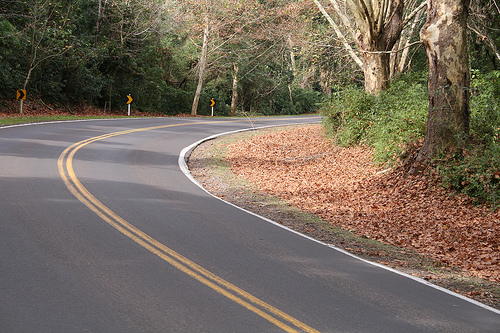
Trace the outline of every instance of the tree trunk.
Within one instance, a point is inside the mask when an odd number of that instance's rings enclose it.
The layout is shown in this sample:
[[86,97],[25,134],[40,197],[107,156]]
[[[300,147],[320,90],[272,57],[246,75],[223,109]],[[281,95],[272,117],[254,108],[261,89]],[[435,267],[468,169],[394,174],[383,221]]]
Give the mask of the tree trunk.
[[[335,32],[337,36],[342,43],[347,52],[360,68],[363,68],[363,64],[361,60],[354,51],[343,34],[338,26],[322,5],[318,0],[313,0],[314,2],[325,17],[334,29]],[[342,17],[343,14],[339,11],[337,11],[336,14]]]
[[402,42],[401,44],[404,48],[404,49],[399,60],[399,63],[396,69],[396,73],[401,73],[405,70],[404,69],[410,48],[409,47],[411,38],[413,35],[417,25],[421,18],[424,12],[424,10],[422,9],[416,13],[410,28],[409,29],[407,37],[405,39],[404,46]]
[[365,82],[365,91],[370,94],[377,94],[381,91],[388,89],[390,81],[390,57],[389,53],[400,36],[403,26],[403,0],[383,1],[369,0],[365,1],[355,0],[351,0],[347,2],[351,11],[354,15],[358,28],[356,38],[356,42],[363,53],[363,66]]
[[363,57],[365,86],[365,92],[372,94],[377,94],[381,91],[387,90],[389,86],[390,79],[389,60],[389,53],[367,53],[365,52]]
[[205,26],[203,34],[203,39],[202,50],[200,58],[199,67],[199,74],[198,83],[196,91],[193,102],[192,107],[191,115],[196,117],[198,106],[199,100],[203,84],[203,78],[206,66],[207,61],[208,43],[208,35],[209,31],[208,16],[205,21]]
[[468,137],[469,131],[469,78],[467,44],[467,30],[468,0],[429,0],[427,21],[421,30],[421,39],[426,49],[429,74],[428,78],[429,102],[427,129],[423,145],[417,156],[417,162],[422,162],[431,159],[439,153],[449,153],[455,151],[461,147]]
[[233,82],[232,87],[232,93],[231,108],[230,112],[231,116],[235,116],[235,112],[237,104],[238,96],[238,78],[239,68],[237,64],[234,64]]
[[[32,74],[33,69],[34,69],[33,65],[33,61],[32,61],[29,69],[23,86],[23,90],[26,90],[27,86]],[[23,112],[23,106],[24,102],[21,98],[19,106],[19,113],[22,114]]]

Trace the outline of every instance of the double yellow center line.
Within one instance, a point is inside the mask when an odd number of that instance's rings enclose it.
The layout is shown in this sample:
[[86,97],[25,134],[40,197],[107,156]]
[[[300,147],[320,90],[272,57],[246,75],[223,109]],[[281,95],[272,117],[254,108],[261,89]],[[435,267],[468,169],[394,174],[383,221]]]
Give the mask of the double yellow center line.
[[[91,194],[81,183],[76,176],[73,167],[73,160],[77,151],[86,146],[95,142],[117,136],[150,130],[179,126],[193,125],[193,123],[183,123],[127,130],[106,134],[81,141],[70,146],[61,153],[58,160],[58,169],[60,176],[71,193],[102,219],[121,233],[149,251],[186,274],[277,326],[287,332],[319,332],[314,329],[243,290],[205,269],[156,240],[135,227],[112,211]],[[200,122],[199,124],[205,124],[208,122]]]

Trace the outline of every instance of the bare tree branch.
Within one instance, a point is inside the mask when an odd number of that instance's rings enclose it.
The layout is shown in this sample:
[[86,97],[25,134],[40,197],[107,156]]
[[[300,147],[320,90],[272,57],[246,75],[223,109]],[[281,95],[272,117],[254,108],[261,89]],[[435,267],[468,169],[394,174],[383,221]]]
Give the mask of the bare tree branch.
[[349,54],[354,61],[362,68],[363,68],[363,63],[359,57],[356,54],[352,48],[347,41],[345,37],[340,30],[338,26],[328,13],[326,11],[322,5],[318,0],[313,0],[324,16],[332,26],[333,27],[335,32]]

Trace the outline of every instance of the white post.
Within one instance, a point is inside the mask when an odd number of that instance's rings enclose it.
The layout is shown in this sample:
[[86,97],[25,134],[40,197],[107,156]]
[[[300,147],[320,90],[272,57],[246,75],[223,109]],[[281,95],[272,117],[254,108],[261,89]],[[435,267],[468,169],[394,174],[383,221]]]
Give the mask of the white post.
[[131,108],[131,104],[128,104],[128,116],[130,116]]
[[214,108],[212,105],[211,110],[211,115],[213,118],[214,112]]

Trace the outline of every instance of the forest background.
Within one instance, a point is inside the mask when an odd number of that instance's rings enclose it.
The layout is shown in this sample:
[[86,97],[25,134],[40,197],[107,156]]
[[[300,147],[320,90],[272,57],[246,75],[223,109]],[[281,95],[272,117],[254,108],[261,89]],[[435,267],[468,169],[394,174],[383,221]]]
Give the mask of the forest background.
[[[427,82],[429,70],[426,52],[430,47],[424,31],[429,28],[434,0],[425,1],[409,0],[374,1],[364,0],[201,0],[197,1],[119,0],[3,0],[0,6],[0,107],[4,113],[16,114],[23,111],[13,101],[18,90],[26,90],[27,103],[67,110],[73,113],[91,106],[107,110],[126,110],[127,95],[132,95],[134,111],[168,115],[210,115],[213,98],[215,115],[276,115],[310,113],[322,110],[325,116],[325,126],[337,143],[345,145],[368,144],[376,147],[376,160],[391,165],[405,161],[422,144],[428,125],[428,96],[449,96],[435,91],[429,94]],[[500,53],[500,10],[496,0],[439,0],[443,5],[454,1],[465,8],[466,48],[463,56],[471,81],[461,88],[470,98],[470,138],[464,146],[433,155],[446,185],[496,207],[500,204]]]

